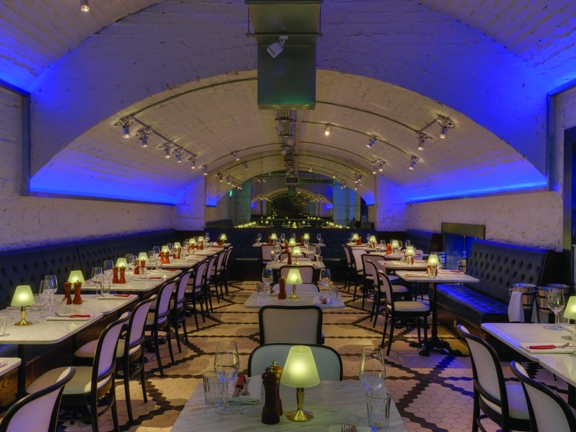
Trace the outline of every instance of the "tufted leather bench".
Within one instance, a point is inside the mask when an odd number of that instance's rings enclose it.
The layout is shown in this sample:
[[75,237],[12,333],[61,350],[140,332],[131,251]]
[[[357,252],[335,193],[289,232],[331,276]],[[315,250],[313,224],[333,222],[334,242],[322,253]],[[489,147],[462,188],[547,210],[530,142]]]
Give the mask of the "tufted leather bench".
[[461,285],[441,284],[437,285],[437,303],[470,324],[479,328],[482,322],[508,322],[507,308],[509,300],[509,288],[515,283],[522,282],[540,285],[546,282],[547,268],[551,268],[554,255],[553,251],[516,246],[501,243],[479,240],[475,240],[472,244],[468,261],[466,273],[481,280],[479,284]]

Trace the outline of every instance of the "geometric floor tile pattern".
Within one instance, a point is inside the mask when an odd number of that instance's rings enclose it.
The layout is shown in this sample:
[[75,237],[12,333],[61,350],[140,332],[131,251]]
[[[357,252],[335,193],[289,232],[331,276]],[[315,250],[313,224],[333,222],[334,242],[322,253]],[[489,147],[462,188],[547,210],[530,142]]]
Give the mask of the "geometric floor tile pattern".
[[[169,431],[195,388],[200,382],[202,372],[212,369],[216,343],[221,340],[231,339],[237,342],[240,354],[241,368],[245,374],[249,354],[258,344],[258,309],[245,309],[242,304],[255,289],[255,282],[243,282],[230,285],[230,294],[218,304],[214,300],[214,311],[204,324],[199,316],[200,330],[196,330],[193,318],[187,318],[189,344],[182,342],[182,353],[179,354],[174,340],[175,365],[170,363],[167,345],[162,345],[161,350],[165,376],[161,378],[154,354],[146,353],[148,402],[144,403],[139,381],[131,381],[130,391],[135,421],[133,427],[128,424],[123,384],[117,384],[118,412],[122,431],[154,432]],[[454,357],[432,352],[429,357],[419,357],[417,349],[410,347],[409,343],[417,340],[416,330],[397,329],[391,352],[387,359],[387,375],[386,384],[410,432],[444,431],[470,431],[472,411],[472,371],[469,357]],[[369,300],[362,310],[360,300],[353,301],[352,295],[342,292],[347,308],[340,310],[324,310],[323,325],[325,344],[337,350],[342,357],[344,380],[357,380],[357,370],[362,346],[380,345],[384,320],[380,316],[374,329],[368,318],[368,312],[372,305]],[[533,364],[527,364],[530,374],[555,389],[565,397],[567,393],[566,384]],[[440,336],[449,340],[452,347],[467,353],[466,345],[445,328],[439,328]],[[67,422],[58,429],[67,432],[91,432],[91,426],[80,422]],[[112,430],[111,414],[107,413],[99,421],[101,431]],[[507,362],[502,365],[506,379],[513,379]],[[498,430],[497,426],[487,421],[483,424],[490,430]]]

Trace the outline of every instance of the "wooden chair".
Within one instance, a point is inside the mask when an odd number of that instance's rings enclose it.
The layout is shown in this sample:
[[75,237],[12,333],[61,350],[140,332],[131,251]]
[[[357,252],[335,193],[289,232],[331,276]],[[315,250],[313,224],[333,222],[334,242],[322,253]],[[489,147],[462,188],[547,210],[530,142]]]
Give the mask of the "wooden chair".
[[194,271],[193,267],[181,274],[177,283],[177,287],[170,302],[170,324],[174,329],[179,353],[182,353],[179,331],[180,325],[182,328],[186,343],[189,342],[187,333],[185,311],[185,304],[186,300],[185,296],[188,282]]
[[[186,311],[193,314],[198,331],[199,327],[197,315],[197,309],[199,305],[203,322],[205,322],[204,305],[207,301],[204,295],[204,288],[205,274],[208,263],[207,261],[202,261],[195,266],[193,275],[189,280],[186,288],[185,295],[186,300],[185,305]],[[207,313],[209,313],[207,308]]]
[[532,429],[532,432],[543,432],[547,431],[562,432],[571,432],[576,431],[576,411],[557,393],[545,385],[529,377],[525,369],[518,363],[513,360],[510,364],[511,369],[515,376],[521,381],[526,399]]
[[[294,344],[288,344],[278,343],[276,344],[269,344],[257,347],[251,353],[248,362],[248,376],[260,375],[264,372],[266,367],[270,365],[275,360],[279,366],[284,367],[289,351]],[[318,370],[321,381],[342,381],[343,377],[343,370],[341,357],[333,348],[321,345],[312,345],[308,344],[312,351]]]
[[[380,270],[377,270],[376,265],[370,260],[368,258],[365,262],[365,271],[371,275],[375,281],[373,284],[373,303],[370,316],[370,320],[374,319],[373,328],[375,326],[381,307],[385,305],[385,300],[386,298],[382,280],[379,273],[386,274]],[[393,296],[395,300],[410,300],[411,296],[409,290],[405,287],[401,285],[397,285],[393,284],[393,280],[387,275],[389,280],[392,285]]]
[[24,397],[12,405],[4,415],[0,424],[0,432],[44,431],[51,432],[56,432],[59,412],[64,387],[73,377],[75,373],[75,367],[68,367],[63,370],[62,374],[58,377],[54,383],[46,387]]
[[[474,384],[473,419],[472,431],[477,432],[479,428],[484,431],[481,421],[487,417],[502,427],[502,432],[508,432],[512,430],[527,431],[531,430],[530,420],[527,401],[521,384],[509,382],[505,382],[499,358],[494,349],[484,339],[470,334],[464,326],[458,324],[457,329],[459,334],[465,339],[470,351]],[[479,411],[484,412],[482,416]]]
[[322,332],[322,309],[317,306],[264,306],[259,311],[259,323],[260,345],[275,343],[306,344],[324,344],[324,339]]
[[393,291],[392,284],[384,272],[380,271],[378,272],[381,285],[380,289],[384,291],[386,300],[385,316],[384,327],[381,345],[384,348],[385,338],[388,324],[390,321],[390,331],[387,352],[389,356],[391,347],[393,341],[394,325],[397,319],[415,319],[417,324],[418,334],[418,343],[421,344],[421,336],[420,331],[421,323],[424,328],[424,340],[427,341],[427,319],[430,314],[430,308],[428,304],[418,301],[395,301]]
[[[79,414],[75,419],[87,420],[91,422],[93,431],[98,432],[98,417],[111,409],[115,431],[120,431],[117,412],[115,388],[116,356],[118,341],[124,324],[128,322],[132,313],[126,312],[117,320],[113,322],[101,333],[94,358],[94,366],[79,366],[75,368],[76,372],[70,381],[64,387],[61,406],[65,408],[70,408],[73,414]],[[33,393],[52,385],[67,368],[62,367],[50,370],[35,380],[27,389],[27,393]]]
[[160,332],[164,332],[172,363],[175,363],[173,354],[169,319],[170,309],[170,303],[173,291],[177,282],[169,282],[160,288],[156,306],[154,310],[148,313],[145,326],[145,336],[148,342],[153,344],[156,357],[159,369],[162,376],[164,375],[160,354],[159,339],[160,341]]

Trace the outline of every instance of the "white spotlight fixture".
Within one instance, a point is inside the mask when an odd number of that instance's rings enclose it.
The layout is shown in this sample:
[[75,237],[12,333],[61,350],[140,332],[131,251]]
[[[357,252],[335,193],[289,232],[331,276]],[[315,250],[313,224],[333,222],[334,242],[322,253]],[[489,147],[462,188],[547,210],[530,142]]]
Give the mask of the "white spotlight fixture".
[[89,0],[80,0],[80,11],[85,12],[90,12]]
[[424,147],[427,140],[431,138],[426,134],[423,132],[417,132],[416,135],[418,139],[418,150],[424,150]]
[[123,138],[129,138],[131,137],[130,132],[130,127],[132,124],[132,120],[131,122],[130,117],[122,117],[116,124],[115,122],[115,126],[121,126],[123,130]]
[[182,162],[181,158],[182,156],[181,149],[178,148],[174,150],[174,155],[177,163],[181,163]]
[[333,179],[336,179],[337,175],[335,172],[333,175]]
[[414,156],[411,159],[411,164],[409,168],[409,170],[414,170],[417,162],[419,161],[419,158]]
[[194,170],[196,169],[196,156],[194,155],[187,159],[191,161],[191,169]]
[[450,119],[450,118],[442,116],[438,116],[437,121],[441,128],[441,132],[439,136],[440,139],[446,139],[448,131],[448,129],[452,129],[456,127],[456,126]]
[[202,164],[202,171],[204,176],[207,176],[208,174],[208,166],[204,164],[203,166]]
[[249,169],[247,163],[245,163],[247,162],[243,163],[243,166],[245,170],[248,170]]
[[151,133],[152,132],[150,128],[146,128],[139,131],[138,130],[138,134],[137,134],[141,142],[143,148],[149,147],[148,146],[148,137]]
[[167,159],[169,159],[171,156],[170,152],[170,148],[169,146],[165,146],[164,151],[165,155],[163,156]]
[[372,136],[369,140],[369,143],[365,145],[367,146],[365,147],[372,148],[375,143],[377,142],[377,138],[376,136]]
[[219,182],[223,182],[223,175],[222,173],[218,173],[217,175]]
[[325,127],[324,134],[327,136],[329,136],[332,129],[332,127],[330,123],[329,123],[328,124],[327,123]]
[[268,53],[270,54],[272,58],[276,58],[283,50],[283,49],[285,42],[288,38],[288,36],[279,36],[279,41],[274,43],[267,48]]
[[313,168],[312,165],[310,165],[309,170],[309,172],[313,172]]
[[283,148],[281,152],[282,157],[283,156],[287,156],[286,155],[288,151],[288,148]]
[[275,126],[275,130],[280,134],[283,130],[284,129],[284,125],[281,123],[280,123]]
[[231,154],[235,159],[235,161],[239,161],[240,159],[239,155],[238,157],[238,153],[237,151],[233,151]]

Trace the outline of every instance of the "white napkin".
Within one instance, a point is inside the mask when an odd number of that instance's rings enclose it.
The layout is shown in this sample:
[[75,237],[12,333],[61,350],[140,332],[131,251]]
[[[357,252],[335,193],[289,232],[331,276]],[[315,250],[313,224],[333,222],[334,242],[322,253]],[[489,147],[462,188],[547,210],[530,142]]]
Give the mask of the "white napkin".
[[129,297],[123,296],[119,296],[112,294],[113,295],[104,296],[100,296],[96,299],[101,300],[129,300],[134,296],[127,296]]
[[[533,354],[548,354],[559,353],[570,354],[573,352],[573,348],[571,344],[564,348],[560,348],[561,345],[541,343],[520,343],[521,348]],[[545,346],[547,345],[554,346],[554,348],[546,349],[533,349],[529,347]]]
[[91,319],[91,317],[79,317],[59,316],[49,316],[45,319],[48,321],[86,321]]
[[513,291],[509,302],[508,309],[509,322],[524,322],[524,316],[523,299],[522,292],[518,291]]
[[255,377],[247,377],[248,383],[246,387],[248,391],[249,395],[244,395],[240,394],[238,397],[233,397],[234,392],[238,377],[235,378],[229,385],[228,390],[229,404],[234,405],[255,405],[259,404],[261,399],[262,385],[261,376],[257,376]]

